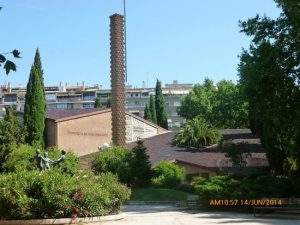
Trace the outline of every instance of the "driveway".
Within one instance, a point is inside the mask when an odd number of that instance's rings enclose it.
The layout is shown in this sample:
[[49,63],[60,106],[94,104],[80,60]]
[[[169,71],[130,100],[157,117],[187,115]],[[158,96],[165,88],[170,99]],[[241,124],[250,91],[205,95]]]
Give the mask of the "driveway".
[[232,225],[230,224],[239,225],[300,225],[300,220],[277,219],[273,219],[257,218],[250,214],[235,213],[229,212],[200,212],[184,211],[172,206],[166,206],[130,205],[124,207],[123,211],[121,214],[125,218],[118,221],[108,222],[102,223],[100,224],[113,225],[219,225]]

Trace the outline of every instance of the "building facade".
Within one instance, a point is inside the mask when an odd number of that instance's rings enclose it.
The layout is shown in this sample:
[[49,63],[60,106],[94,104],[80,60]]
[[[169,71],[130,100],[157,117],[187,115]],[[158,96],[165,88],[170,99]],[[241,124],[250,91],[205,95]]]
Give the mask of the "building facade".
[[[105,107],[110,107],[111,103],[111,89],[103,89],[100,85],[86,86],[82,83],[73,86],[68,84],[56,86],[49,86],[45,87],[46,100],[48,109],[88,109],[93,108],[96,97],[99,97],[101,104]],[[168,123],[170,128],[176,129],[183,123],[184,119],[177,115],[177,109],[180,105],[182,97],[188,94],[193,89],[193,84],[179,84],[176,80],[171,84],[167,84],[162,89],[163,93],[165,97],[167,113],[168,113]],[[150,95],[155,95],[155,88],[145,88],[147,87],[138,88],[130,86],[126,86],[126,109],[133,114],[143,117],[146,104],[149,104]],[[0,118],[3,113],[4,107],[13,105],[16,106],[18,111],[23,111],[25,101],[26,87],[11,87],[11,85],[2,85],[0,88]]]
[[[73,152],[80,156],[85,155],[99,151],[100,148],[112,142],[111,109],[75,109],[65,110],[51,109],[47,111],[46,128],[46,143],[48,147],[55,146],[70,152]],[[126,113],[126,142],[128,143],[136,141],[140,138],[142,139],[147,138],[168,132],[168,131],[152,123],[130,113]]]

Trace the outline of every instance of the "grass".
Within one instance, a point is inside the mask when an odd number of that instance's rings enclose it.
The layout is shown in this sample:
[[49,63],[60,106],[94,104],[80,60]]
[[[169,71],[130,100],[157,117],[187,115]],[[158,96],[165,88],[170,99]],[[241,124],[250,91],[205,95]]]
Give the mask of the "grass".
[[170,189],[149,188],[148,188],[139,188],[141,189],[137,189],[133,190],[133,192],[131,198],[132,201],[183,201],[187,200],[188,193],[182,191]]

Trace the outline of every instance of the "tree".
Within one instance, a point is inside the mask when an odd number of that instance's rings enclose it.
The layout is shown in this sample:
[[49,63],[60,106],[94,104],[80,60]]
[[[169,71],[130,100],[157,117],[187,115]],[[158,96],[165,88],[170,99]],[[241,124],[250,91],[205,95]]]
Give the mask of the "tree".
[[247,149],[243,150],[238,147],[240,145],[235,143],[231,140],[228,141],[222,140],[219,145],[222,151],[223,152],[224,152],[226,157],[230,158],[230,160],[232,163],[233,169],[239,169],[243,168],[247,166],[247,162],[246,159],[247,157],[251,157],[251,154]]
[[297,141],[297,130],[295,121],[297,117],[297,111],[299,107],[300,92],[298,84],[300,76],[300,35],[300,9],[298,1],[294,0],[277,0],[278,6],[282,7],[283,13],[276,19],[271,19],[265,16],[263,17],[257,16],[246,21],[240,23],[241,31],[252,38],[249,50],[243,50],[240,59],[239,70],[240,82],[244,97],[249,103],[249,112],[250,126],[251,130],[261,138],[262,143],[266,150],[271,170],[279,174],[287,174],[295,172],[296,170],[300,171],[299,164],[300,159],[297,155],[299,151],[295,145]]
[[156,83],[155,94],[155,105],[157,120],[157,124],[162,127],[166,129],[168,129],[167,115],[165,105],[165,100],[162,92],[161,83],[158,79]]
[[[294,150],[297,166],[296,164],[297,168],[300,168],[300,110],[297,111],[296,126],[296,133]],[[298,109],[300,109],[300,103],[299,101],[299,105]]]
[[192,119],[198,116],[200,116],[206,120],[210,124],[215,127],[220,128],[241,128],[248,127],[248,104],[242,97],[241,91],[239,86],[230,81],[223,80],[216,84],[215,86],[212,80],[206,79],[202,85],[199,84],[195,86],[191,92],[182,99],[181,105],[178,109],[178,114],[187,119]]
[[15,145],[19,145],[23,143],[24,143],[24,130],[15,109],[11,107],[7,107],[6,110],[6,115],[5,115],[3,120],[0,121],[0,171],[2,168],[3,164],[6,160],[11,150],[11,147]]
[[101,108],[102,104],[101,106],[100,98],[98,97],[96,97],[94,104],[94,108]]
[[24,117],[24,124],[27,134],[25,139],[27,143],[32,145],[35,144],[40,145],[44,145],[44,141],[43,139],[44,135],[45,121],[46,105],[44,87],[43,77],[43,73],[40,56],[39,50],[37,49],[34,59],[34,62],[31,68],[29,79],[27,86],[27,91],[25,96]]
[[147,103],[144,110],[144,119],[149,120],[150,120],[151,117],[148,105]]
[[[15,63],[11,60],[7,59],[7,55],[10,55],[14,57],[15,58],[21,58],[20,56],[20,52],[16,49],[13,50],[9,52],[4,53],[0,53],[0,67],[4,64],[3,68],[5,71],[5,72],[7,76],[10,72],[11,71],[16,71],[16,67]],[[2,9],[2,7],[0,7],[0,12]]]
[[137,141],[137,145],[132,149],[133,154],[132,167],[132,173],[134,177],[134,186],[138,187],[142,187],[148,185],[150,182],[152,174],[151,168],[151,164],[147,153],[147,149],[144,145],[143,141],[141,139]]
[[205,79],[205,81],[203,85],[197,84],[199,85],[195,85],[192,91],[182,99],[181,105],[178,109],[178,114],[183,117],[187,119],[192,119],[198,116],[204,117],[203,118],[207,121],[212,122],[210,117],[211,117],[213,111],[213,107],[216,89],[217,88],[213,85],[213,81],[208,79]]
[[223,81],[218,82],[216,86],[217,90],[216,89],[214,100],[212,113],[211,118],[212,116],[212,123],[215,127],[220,128],[244,128],[249,126],[248,117],[248,104],[243,98],[239,85],[234,84],[232,81],[221,80]]
[[149,111],[150,113],[150,119],[153,123],[157,124],[157,118],[155,104],[155,97],[154,99],[153,95],[150,95]]

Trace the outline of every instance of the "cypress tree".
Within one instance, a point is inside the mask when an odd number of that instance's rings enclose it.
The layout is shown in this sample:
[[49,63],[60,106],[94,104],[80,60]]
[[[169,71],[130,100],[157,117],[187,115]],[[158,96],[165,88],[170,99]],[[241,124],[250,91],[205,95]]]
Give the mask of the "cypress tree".
[[157,118],[155,106],[155,100],[152,94],[150,97],[150,103],[149,107],[150,115],[150,119],[153,123],[157,124]]
[[167,115],[165,105],[165,100],[162,92],[161,83],[158,79],[156,83],[155,94],[155,105],[157,120],[157,124],[162,127],[166,129],[168,129]]
[[151,117],[148,105],[147,103],[144,110],[144,119],[149,120]]
[[7,157],[11,151],[11,146],[18,145],[24,143],[24,131],[20,120],[17,114],[16,109],[11,107],[7,107],[5,117],[0,122],[0,171],[2,171],[2,164],[6,161]]
[[25,97],[24,116],[24,125],[26,132],[26,137],[25,139],[28,144],[33,145],[37,144],[38,145],[44,145],[44,136],[45,122],[46,104],[44,86],[42,65],[39,51],[37,48],[34,60],[34,62],[31,68],[29,79],[27,86],[27,89]]
[[132,149],[133,153],[132,168],[132,173],[134,176],[134,184],[132,184],[136,187],[140,187],[147,186],[150,182],[150,181],[152,174],[151,165],[148,154],[146,153],[147,149],[144,145],[142,140],[138,140],[136,146]]
[[101,108],[102,104],[101,106],[100,98],[98,97],[96,97],[94,105],[94,108]]

